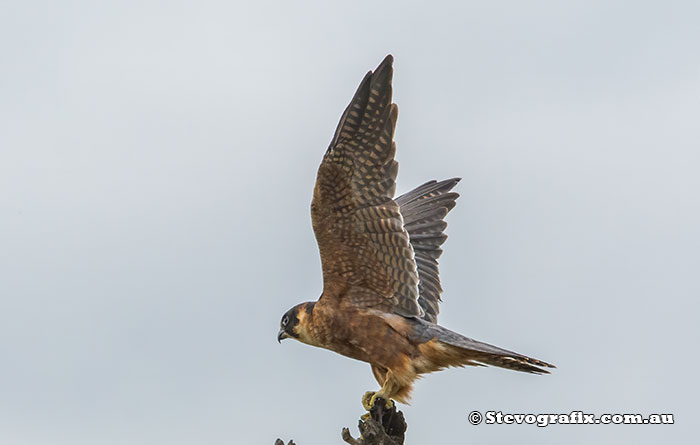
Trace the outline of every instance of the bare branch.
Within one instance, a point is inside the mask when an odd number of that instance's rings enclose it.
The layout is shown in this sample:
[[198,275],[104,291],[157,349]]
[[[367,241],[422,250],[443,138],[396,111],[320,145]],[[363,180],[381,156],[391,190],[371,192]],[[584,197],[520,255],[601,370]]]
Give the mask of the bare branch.
[[[390,409],[385,407],[386,401],[378,397],[371,411],[360,418],[358,426],[360,431],[360,437],[356,439],[352,437],[348,428],[343,428],[341,434],[343,441],[351,445],[403,445],[407,426],[402,412],[397,410],[394,404]],[[274,445],[284,445],[283,440],[277,439]],[[294,441],[290,441],[287,445],[294,445]]]

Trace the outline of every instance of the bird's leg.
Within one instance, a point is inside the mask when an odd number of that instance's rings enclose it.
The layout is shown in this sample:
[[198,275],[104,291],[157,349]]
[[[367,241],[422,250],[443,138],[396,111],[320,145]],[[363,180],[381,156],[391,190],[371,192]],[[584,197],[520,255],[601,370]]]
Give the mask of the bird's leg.
[[369,391],[364,394],[362,398],[362,403],[364,408],[369,411],[373,408],[377,398],[383,398],[386,402],[386,408],[391,408],[394,404],[390,397],[395,394],[400,387],[394,378],[390,370],[388,370],[382,388],[376,392]]
[[362,404],[364,408],[368,411],[370,411],[371,407],[370,402],[376,393],[375,391],[366,391],[362,397]]

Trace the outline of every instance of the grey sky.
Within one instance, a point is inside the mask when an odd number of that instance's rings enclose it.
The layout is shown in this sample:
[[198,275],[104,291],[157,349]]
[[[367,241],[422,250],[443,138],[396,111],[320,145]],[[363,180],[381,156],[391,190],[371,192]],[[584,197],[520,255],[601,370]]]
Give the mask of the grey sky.
[[[294,303],[317,298],[321,290],[320,263],[310,223],[309,206],[316,169],[343,110],[363,75],[389,53],[395,55],[394,98],[400,110],[397,130],[399,193],[427,180],[461,176],[459,204],[451,213],[441,269],[444,289],[441,324],[469,336],[557,364],[551,376],[533,376],[497,369],[457,369],[431,375],[417,383],[412,405],[402,407],[409,421],[409,443],[652,443],[681,441],[695,422],[700,260],[700,132],[700,37],[697,2],[547,1],[523,2],[242,2],[220,1],[22,2],[5,0],[0,11],[0,444],[272,444],[276,437],[294,438],[299,445],[340,443],[340,427],[356,427],[362,392],[377,388],[368,365],[296,343],[275,341],[280,316]],[[467,412],[490,409],[508,412],[675,413],[676,426],[470,426]]]

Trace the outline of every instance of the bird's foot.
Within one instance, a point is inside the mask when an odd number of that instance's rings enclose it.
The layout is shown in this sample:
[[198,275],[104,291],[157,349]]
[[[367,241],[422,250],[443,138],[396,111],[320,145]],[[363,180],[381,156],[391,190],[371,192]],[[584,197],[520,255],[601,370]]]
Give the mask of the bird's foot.
[[375,395],[375,391],[366,391],[362,397],[362,404],[364,408],[368,411],[372,410],[370,405],[369,405],[371,398]]
[[385,408],[390,409],[394,406],[394,402],[388,399],[384,399],[381,394],[371,391],[367,391],[362,398],[362,405],[367,411],[371,411],[374,406],[377,399],[385,400]]

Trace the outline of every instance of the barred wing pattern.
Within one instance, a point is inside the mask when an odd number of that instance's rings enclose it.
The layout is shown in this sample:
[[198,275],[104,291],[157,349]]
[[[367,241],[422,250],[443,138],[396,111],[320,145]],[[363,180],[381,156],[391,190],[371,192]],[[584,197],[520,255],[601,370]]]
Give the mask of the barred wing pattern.
[[455,205],[459,194],[450,190],[459,182],[461,178],[453,178],[439,182],[432,180],[401,196],[396,199],[404,220],[404,227],[409,234],[411,244],[414,250],[419,279],[419,297],[418,302],[425,313],[423,318],[433,323],[437,323],[437,319],[442,290],[439,277],[438,260],[442,253],[441,246],[448,237],[444,232],[447,225],[444,219],[447,214]]
[[324,291],[320,301],[332,299],[345,299],[356,306],[376,309],[408,316],[422,316],[423,312],[418,303],[418,273],[411,244],[397,203],[393,200],[398,164],[394,159],[395,145],[393,138],[398,109],[392,102],[392,57],[388,56],[375,71],[366,75],[341,119],[333,139],[319,168],[311,207],[312,221],[321,257],[324,282]]

